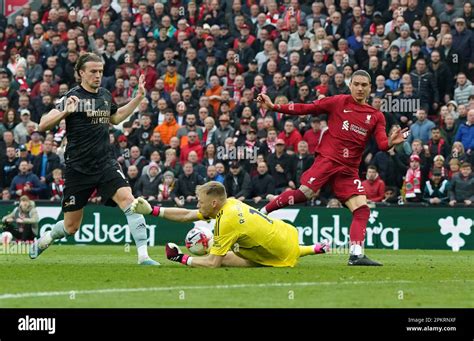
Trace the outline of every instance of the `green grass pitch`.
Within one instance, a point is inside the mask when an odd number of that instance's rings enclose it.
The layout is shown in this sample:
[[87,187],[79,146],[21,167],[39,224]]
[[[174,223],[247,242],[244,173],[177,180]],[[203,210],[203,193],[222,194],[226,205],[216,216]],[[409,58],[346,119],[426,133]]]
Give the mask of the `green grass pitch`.
[[0,255],[0,307],[115,307],[119,308],[138,307],[283,307],[287,308],[306,307],[388,307],[397,308],[420,307],[474,307],[474,251],[462,251],[458,252],[426,250],[367,250],[367,254],[373,259],[384,263],[384,267],[350,267],[346,265],[348,255],[332,254],[303,257],[296,268],[236,268],[200,269],[188,268],[166,260],[163,246],[150,248],[151,256],[162,263],[161,267],[144,267],[136,265],[135,247],[126,253],[123,246],[76,246],[54,245],[36,260],[30,260],[27,255]]

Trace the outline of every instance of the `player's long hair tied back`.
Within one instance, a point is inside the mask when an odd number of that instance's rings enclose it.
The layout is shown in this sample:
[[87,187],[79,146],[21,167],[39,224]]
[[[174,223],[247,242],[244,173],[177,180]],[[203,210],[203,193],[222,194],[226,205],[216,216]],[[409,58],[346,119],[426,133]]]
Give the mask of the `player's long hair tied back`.
[[78,59],[75,66],[75,71],[80,78],[80,74],[79,71],[83,69],[85,64],[88,62],[102,62],[102,58],[96,54],[92,53],[86,53],[82,55],[78,58]]

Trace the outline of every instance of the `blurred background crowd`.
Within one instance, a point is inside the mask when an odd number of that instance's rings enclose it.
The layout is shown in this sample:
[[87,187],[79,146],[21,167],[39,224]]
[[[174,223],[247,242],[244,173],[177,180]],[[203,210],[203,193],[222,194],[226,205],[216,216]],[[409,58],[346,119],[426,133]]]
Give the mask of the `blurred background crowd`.
[[[39,6],[26,4],[12,20],[0,16],[0,179],[3,200],[17,200],[21,197],[60,201],[63,189],[64,152],[67,144],[65,122],[44,135],[37,131],[39,121],[78,80],[74,65],[81,53],[92,52],[102,56],[104,64],[103,87],[108,89],[119,106],[127,103],[136,94],[139,75],[145,75],[148,94],[130,120],[119,126],[110,126],[111,154],[120,164],[136,195],[181,206],[195,199],[195,187],[211,179],[224,183],[229,196],[258,203],[291,188],[298,188],[300,175],[312,165],[315,151],[327,127],[327,116],[290,116],[262,109],[254,100],[261,91],[267,93],[275,103],[307,103],[323,97],[349,93],[350,77],[355,70],[364,69],[373,77],[370,104],[384,112],[388,132],[396,126],[409,127],[411,133],[407,142],[387,151],[379,151],[374,140],[368,145],[359,168],[369,201],[396,204],[423,202],[430,205],[472,206],[474,199],[474,179],[471,166],[474,160],[474,19],[471,0],[327,0],[323,1],[271,0],[140,1],[42,0]],[[309,204],[341,207],[329,188],[323,188]],[[93,194],[90,200],[99,203],[102,199]]]

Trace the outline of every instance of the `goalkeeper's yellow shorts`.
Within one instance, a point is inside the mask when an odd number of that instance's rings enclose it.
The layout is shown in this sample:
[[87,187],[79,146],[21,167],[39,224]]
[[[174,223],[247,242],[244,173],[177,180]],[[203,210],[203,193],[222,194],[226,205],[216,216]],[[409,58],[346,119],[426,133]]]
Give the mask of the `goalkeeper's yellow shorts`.
[[240,248],[235,254],[243,258],[264,266],[277,267],[293,267],[297,264],[300,254],[299,242],[297,229],[293,226],[283,221],[274,220],[274,223],[287,225],[281,227],[286,234],[285,242],[269,243],[264,247],[260,246],[248,249]]

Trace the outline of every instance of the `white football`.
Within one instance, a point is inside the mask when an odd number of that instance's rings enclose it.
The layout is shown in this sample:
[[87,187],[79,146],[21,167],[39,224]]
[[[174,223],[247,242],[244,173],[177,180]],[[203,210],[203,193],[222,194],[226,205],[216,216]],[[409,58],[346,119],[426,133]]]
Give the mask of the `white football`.
[[185,240],[185,244],[187,248],[192,254],[199,255],[204,255],[208,254],[213,244],[213,233],[208,229],[200,227],[193,227],[187,234]]

